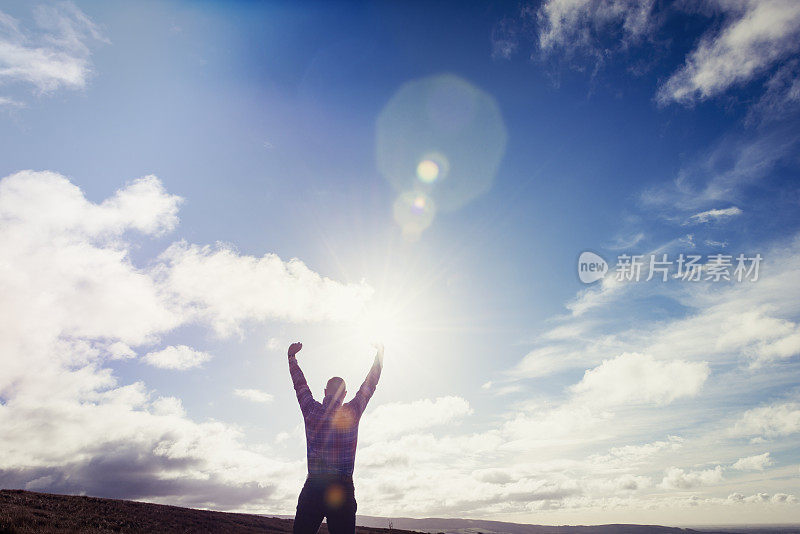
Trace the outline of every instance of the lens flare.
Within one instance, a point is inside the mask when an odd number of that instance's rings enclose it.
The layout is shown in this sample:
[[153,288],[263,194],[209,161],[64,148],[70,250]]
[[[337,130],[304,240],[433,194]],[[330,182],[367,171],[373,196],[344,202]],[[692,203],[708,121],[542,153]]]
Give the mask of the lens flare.
[[336,509],[342,506],[345,500],[345,490],[341,485],[334,483],[325,489],[324,498],[325,503],[329,508]]
[[439,177],[439,167],[433,160],[422,160],[417,167],[417,175],[420,180],[425,183],[432,183]]
[[427,186],[431,186],[446,178],[449,172],[449,162],[446,156],[438,152],[430,152],[423,156],[416,169],[417,179]]
[[434,202],[430,197],[419,191],[410,191],[400,195],[394,204],[393,211],[395,220],[401,228],[405,237],[410,240],[416,240],[425,229],[429,227],[434,218],[436,210]]
[[[499,108],[492,96],[462,78],[451,75],[440,75],[409,82],[403,85],[384,107],[376,123],[376,153],[379,170],[401,195],[397,203],[404,203],[403,196],[421,190],[428,199],[435,201],[437,208],[447,211],[458,209],[490,189],[505,150],[507,133]],[[400,223],[405,233],[407,224]]]
[[332,423],[334,427],[340,430],[345,430],[352,429],[355,425],[355,417],[350,407],[346,406],[341,406],[334,415]]

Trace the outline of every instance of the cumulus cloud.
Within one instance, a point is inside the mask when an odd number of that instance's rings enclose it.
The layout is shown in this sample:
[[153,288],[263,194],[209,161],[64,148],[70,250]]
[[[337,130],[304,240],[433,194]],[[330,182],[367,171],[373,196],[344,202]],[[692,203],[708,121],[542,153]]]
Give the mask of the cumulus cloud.
[[631,403],[650,403],[659,405],[668,404],[678,398],[696,396],[709,374],[709,368],[706,362],[690,362],[678,360],[660,361],[647,354],[625,353],[615,358],[604,361],[600,366],[586,371],[582,380],[571,388],[579,398],[593,405],[619,405]]
[[723,481],[722,466],[717,466],[712,469],[693,471],[688,471],[675,467],[671,467],[667,470],[661,483],[661,487],[667,489],[688,489],[716,484]]
[[735,437],[745,437],[758,436],[766,438],[774,438],[789,435],[800,432],[800,404],[793,402],[786,402],[772,404],[751,409],[743,413],[730,430],[730,434]]
[[183,242],[172,244],[159,258],[165,265],[159,272],[163,284],[177,299],[192,309],[222,336],[240,332],[242,324],[247,321],[275,319],[294,322],[313,321],[341,321],[355,317],[362,312],[365,302],[372,296],[372,289],[365,283],[345,285],[318,274],[296,258],[285,262],[275,254],[267,254],[259,258],[240,255],[232,246],[220,244],[214,247],[193,245]]
[[57,173],[50,172],[21,171],[5,178],[0,183],[0,216],[4,222],[20,226],[20,230],[27,230],[36,237],[58,237],[76,242],[83,240],[99,240],[118,236],[127,231],[135,230],[147,235],[161,235],[174,229],[178,222],[177,214],[182,199],[175,195],[167,194],[160,181],[154,176],[148,176],[135,180],[98,205],[88,201],[79,188]]
[[683,67],[673,74],[660,88],[656,97],[659,103],[664,104],[674,101],[688,104],[720,94],[733,86],[748,82],[782,59],[797,52],[800,33],[800,5],[792,0],[749,0],[741,2],[718,2],[716,6],[726,14],[728,21],[721,30],[709,32],[703,36],[695,49],[689,54]]
[[180,345],[176,346],[169,346],[159,351],[151,352],[147,354],[142,358],[144,362],[155,367],[164,369],[183,370],[198,367],[211,359],[211,355],[205,352],[199,351],[185,345]]
[[653,482],[650,477],[630,474],[626,474],[621,476],[605,480],[600,480],[598,486],[604,491],[611,493],[628,493],[638,491],[652,486]]
[[770,452],[767,452],[762,454],[741,458],[736,461],[731,467],[732,469],[744,471],[762,471],[773,464],[773,461],[770,456]]
[[61,88],[79,89],[84,87],[92,71],[90,46],[97,42],[107,42],[94,22],[71,2],[62,2],[52,5],[42,5],[34,8],[35,29],[24,28],[19,21],[0,11],[0,79],[6,83],[15,82],[32,86],[37,93],[48,93]]
[[798,501],[797,497],[791,494],[779,493],[772,495],[763,492],[747,496],[739,492],[736,492],[729,495],[727,499],[730,503],[737,504],[742,503],[746,504],[761,503],[784,504],[796,504]]
[[274,396],[267,392],[257,389],[237,389],[234,390],[234,395],[249,401],[257,403],[268,403],[274,401]]
[[[126,231],[138,231],[147,235],[155,235],[171,229],[177,222],[177,207],[181,198],[166,193],[157,178],[147,177],[133,182],[102,203],[96,205],[86,200],[80,189],[56,173],[23,171],[0,180],[0,238],[3,248],[3,297],[5,304],[1,339],[7,342],[30,343],[38,347],[47,340],[67,344],[74,349],[64,354],[82,361],[99,347],[98,340],[117,341],[132,345],[153,341],[155,335],[173,328],[182,323],[182,318],[163,296],[152,278],[131,264],[122,236]],[[17,353],[24,348],[12,344],[7,353]],[[12,380],[7,368],[2,375]],[[42,340],[34,339],[38,330]],[[0,377],[0,389],[6,382]],[[142,209],[149,199],[149,209]],[[21,365],[19,373],[28,367]]]
[[[142,238],[162,235],[177,226],[180,198],[167,192],[153,175],[133,181],[102,202],[91,202],[66,178],[54,172],[23,171],[0,179],[0,409],[0,438],[4,451],[0,461],[1,486],[71,493],[85,492],[123,498],[147,499],[202,507],[263,509],[267,501],[281,504],[292,489],[285,488],[286,475],[300,474],[298,465],[276,460],[268,449],[253,450],[244,444],[241,430],[219,421],[192,421],[176,397],[156,397],[143,382],[121,383],[106,362],[130,357],[181,325],[225,315],[214,300],[197,299],[179,284],[191,270],[173,251],[196,251],[199,262],[216,254],[178,242],[167,260],[157,260],[140,269],[131,259],[130,250]],[[257,258],[243,257],[226,248],[224,255],[244,288],[262,284],[259,296],[271,300],[264,286],[275,291],[268,311],[254,306],[226,323],[277,317],[300,321],[323,319],[339,307],[335,297],[342,296],[344,309],[366,291],[322,278],[298,262],[267,261],[275,269],[263,271]],[[186,368],[208,358],[207,354],[185,346],[173,346],[150,352],[144,360],[163,367]],[[322,308],[304,305],[311,294],[325,302]],[[218,268],[202,272],[225,279],[226,273]],[[171,267],[180,266],[180,275],[172,276]]]

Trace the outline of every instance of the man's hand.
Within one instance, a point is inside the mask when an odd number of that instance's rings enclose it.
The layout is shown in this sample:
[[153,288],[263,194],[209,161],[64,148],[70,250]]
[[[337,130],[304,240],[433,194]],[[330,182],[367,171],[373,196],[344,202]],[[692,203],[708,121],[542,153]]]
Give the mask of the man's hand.
[[290,344],[288,351],[288,355],[289,357],[294,356],[302,349],[302,343],[298,342],[297,342]]

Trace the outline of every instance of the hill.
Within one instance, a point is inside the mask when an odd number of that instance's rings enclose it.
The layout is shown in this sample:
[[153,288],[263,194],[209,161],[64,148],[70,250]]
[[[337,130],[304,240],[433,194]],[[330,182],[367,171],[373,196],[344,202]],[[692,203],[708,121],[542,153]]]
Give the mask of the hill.
[[[476,519],[446,518],[392,518],[393,527],[401,529],[426,532],[432,534],[570,534],[800,534],[800,525],[764,525],[728,526],[683,528],[654,525],[620,524],[594,525],[553,526],[517,523]],[[387,525],[386,517],[358,516],[358,524],[369,527]]]
[[[17,490],[0,490],[0,534],[41,534],[68,532],[76,532],[97,534],[114,532],[135,533],[175,532],[188,533],[292,533],[293,520],[249,514],[230,513],[200,510],[132,501],[79,496],[58,495]],[[413,534],[402,530],[378,528],[358,527],[357,534]],[[327,534],[327,527],[323,524],[320,533]]]
[[[18,490],[0,490],[0,534],[54,533],[58,532],[105,533],[152,533],[156,532],[207,533],[292,533],[292,518],[201,510],[133,501],[40,493]],[[358,516],[357,534],[419,534],[419,532],[457,534],[680,534],[787,533],[800,534],[798,527],[741,527],[697,530],[663,526],[622,524],[583,526],[550,526],[467,519],[429,518],[425,519],[391,518],[394,529],[380,528],[390,521],[385,517]],[[324,523],[319,533],[329,534]]]

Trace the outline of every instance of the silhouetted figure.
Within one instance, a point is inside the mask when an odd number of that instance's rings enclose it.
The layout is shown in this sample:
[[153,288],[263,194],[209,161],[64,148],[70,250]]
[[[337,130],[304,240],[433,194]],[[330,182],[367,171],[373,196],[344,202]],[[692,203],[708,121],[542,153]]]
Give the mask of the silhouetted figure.
[[302,343],[293,343],[288,350],[289,368],[300,407],[304,418],[307,448],[308,476],[299,497],[293,530],[294,534],[311,534],[316,533],[323,519],[327,518],[328,531],[332,534],[353,534],[355,530],[356,503],[352,478],[360,418],[376,388],[383,366],[383,347],[379,346],[371,369],[357,393],[349,403],[342,404],[346,393],[345,381],[339,377],[333,377],[327,383],[322,404],[315,400],[295,357],[302,347]]

